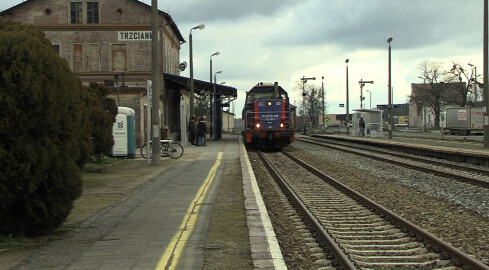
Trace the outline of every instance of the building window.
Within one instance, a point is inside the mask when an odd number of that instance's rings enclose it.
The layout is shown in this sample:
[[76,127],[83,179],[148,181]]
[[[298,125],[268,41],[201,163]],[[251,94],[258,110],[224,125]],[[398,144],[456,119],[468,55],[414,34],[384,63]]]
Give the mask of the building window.
[[90,72],[96,72],[100,71],[101,55],[100,48],[100,44],[89,44],[88,47],[88,61],[87,65],[89,73]]
[[81,24],[82,22],[82,2],[71,2],[70,5],[71,23],[74,24]]
[[99,15],[98,2],[87,2],[87,23],[90,24],[98,24],[99,22]]
[[126,45],[124,44],[113,44],[112,47],[112,71],[117,72],[127,71],[127,56]]
[[60,55],[60,45],[56,44],[53,45],[53,50],[54,50],[56,54]]
[[73,44],[72,59],[72,67],[73,72],[83,72],[83,52],[82,48],[83,48],[82,44]]

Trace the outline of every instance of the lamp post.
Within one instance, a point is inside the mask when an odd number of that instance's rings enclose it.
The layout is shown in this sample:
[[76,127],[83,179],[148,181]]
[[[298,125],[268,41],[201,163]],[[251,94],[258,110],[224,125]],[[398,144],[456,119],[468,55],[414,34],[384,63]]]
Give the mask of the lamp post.
[[193,58],[192,39],[192,30],[196,29],[201,30],[205,28],[205,27],[204,23],[194,27],[190,30],[189,39],[189,48],[190,68],[190,82],[189,80],[190,88],[190,115],[193,116],[194,114],[194,85],[193,66]]
[[316,78],[314,77],[307,78],[304,76],[301,78],[303,86],[302,88],[303,92],[302,94],[303,98],[303,135],[306,135],[306,119],[305,121],[306,108],[305,103],[306,105],[305,99],[307,95],[305,91],[305,84],[307,81],[308,80],[316,80]]
[[391,94],[392,96],[391,76],[391,42],[394,38],[390,37],[388,39],[387,37],[388,49],[388,123],[389,121],[388,128],[388,139],[392,139],[393,118],[392,111],[392,99]]
[[348,67],[349,59],[347,59],[345,60],[346,66],[346,133],[347,135],[351,134],[349,132],[349,88]]
[[[213,93],[209,93],[209,122],[211,121],[213,114]],[[220,55],[220,53],[218,52],[214,52],[210,57],[210,83],[213,83],[212,62],[212,57]],[[210,128],[209,134],[212,139],[213,136],[213,130],[214,129]],[[214,88],[215,90],[215,85]]]
[[324,76],[322,76],[322,118],[323,116],[322,120],[323,132],[325,129],[325,111],[324,94]]
[[211,100],[214,99],[214,106],[211,105],[211,111],[214,110],[214,112],[210,117],[210,137],[214,137],[214,140],[217,140],[217,132],[213,132],[217,130],[214,130],[216,126],[217,110],[215,105],[217,105],[216,99],[215,101],[216,83],[216,75],[218,74],[222,74],[222,70],[218,71],[219,72],[214,73],[214,79],[213,92],[211,98]]
[[[152,98],[151,105],[152,109],[151,113],[152,135],[151,137],[153,142],[159,142],[161,137],[160,124],[160,90],[165,89],[164,78],[164,74],[162,74],[161,81],[161,89],[160,84],[159,52],[158,35],[159,31],[158,16],[158,0],[152,0],[151,13],[151,17],[152,45],[152,49],[151,62],[152,92],[151,96]],[[159,165],[160,161],[160,155],[153,155],[151,162],[153,166]],[[160,143],[153,143],[151,149],[152,147],[152,153],[160,153]]]
[[472,89],[473,88],[474,95],[474,99],[477,103],[478,98],[477,89],[477,67],[474,65],[470,63],[467,64],[472,68],[471,74],[474,74],[474,78],[469,80],[474,82]]
[[484,118],[484,148],[489,148],[489,93],[488,58],[488,49],[489,51],[488,44],[488,0],[484,0],[484,17],[483,21],[484,25],[483,27],[484,31],[483,37],[484,35],[483,48],[484,52],[483,53],[483,76],[484,84],[483,88],[484,96],[484,103],[486,107],[486,110]]

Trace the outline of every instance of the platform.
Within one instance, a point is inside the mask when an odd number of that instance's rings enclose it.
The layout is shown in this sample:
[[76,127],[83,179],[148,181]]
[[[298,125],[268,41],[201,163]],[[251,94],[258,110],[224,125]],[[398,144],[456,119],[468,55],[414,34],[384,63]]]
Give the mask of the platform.
[[[185,154],[196,158],[181,160],[177,165],[161,174],[123,201],[114,206],[108,208],[87,221],[68,239],[54,242],[26,260],[14,269],[186,269],[190,270],[202,269],[204,260],[203,247],[215,197],[219,189],[225,171],[236,171],[242,177],[245,196],[245,205],[240,206],[246,208],[250,240],[251,255],[255,269],[286,269],[265,207],[260,194],[244,147],[238,135],[224,135],[220,141],[207,140],[208,146],[202,147],[186,145]],[[228,166],[238,166],[242,167],[229,170]],[[232,160],[241,162],[228,162]]]

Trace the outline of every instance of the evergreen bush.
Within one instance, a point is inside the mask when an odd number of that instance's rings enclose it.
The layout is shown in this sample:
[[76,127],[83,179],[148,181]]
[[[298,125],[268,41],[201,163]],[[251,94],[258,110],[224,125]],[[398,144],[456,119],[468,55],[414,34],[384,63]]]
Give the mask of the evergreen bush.
[[82,184],[79,168],[88,160],[92,146],[89,132],[88,111],[83,101],[88,95],[78,78],[71,72],[68,64],[55,53],[51,44],[37,28],[16,23],[0,21],[0,107],[2,111],[0,115],[0,234],[8,234],[32,236],[48,233],[60,226],[69,214],[75,199],[81,194]]
[[115,123],[118,110],[115,100],[107,97],[109,90],[106,86],[95,83],[92,83],[86,88],[90,95],[87,101],[87,107],[89,108],[91,136],[94,148],[92,153],[98,160],[103,156],[108,156],[111,152],[114,142],[112,133],[113,129],[113,123]]

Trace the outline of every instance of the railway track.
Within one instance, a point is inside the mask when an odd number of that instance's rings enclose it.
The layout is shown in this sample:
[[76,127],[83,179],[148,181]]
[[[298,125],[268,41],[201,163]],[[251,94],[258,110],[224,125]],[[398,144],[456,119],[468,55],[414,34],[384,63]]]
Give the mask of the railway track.
[[[332,267],[344,269],[390,269],[411,268],[434,269],[489,269],[487,266],[477,261],[379,205],[328,176],[316,170],[304,162],[289,155],[286,159],[283,153],[259,153],[260,157],[270,172],[305,219],[307,224],[312,224],[315,232],[326,244],[323,248],[326,257],[330,259]],[[293,172],[293,174],[280,174],[284,171]]]
[[469,166],[462,164],[458,164],[441,160],[437,160],[420,156],[415,156],[403,153],[349,143],[339,142],[332,140],[296,138],[299,141],[350,153],[363,156],[377,160],[433,174],[440,176],[452,178],[460,181],[487,188],[489,188],[489,169],[475,166]]

